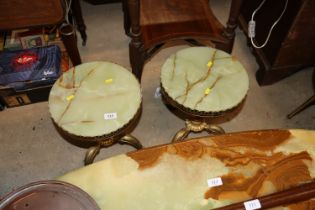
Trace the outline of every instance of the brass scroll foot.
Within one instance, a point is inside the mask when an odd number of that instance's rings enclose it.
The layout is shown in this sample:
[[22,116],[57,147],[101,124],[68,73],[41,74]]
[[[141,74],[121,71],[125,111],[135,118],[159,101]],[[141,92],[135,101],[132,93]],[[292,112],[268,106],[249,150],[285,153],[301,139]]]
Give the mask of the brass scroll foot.
[[116,143],[117,142],[121,144],[128,144],[136,148],[136,149],[140,149],[143,147],[139,140],[131,135],[126,135],[117,141],[113,139],[112,138],[101,141],[97,146],[94,146],[90,147],[86,153],[85,159],[84,162],[85,165],[89,165],[89,164],[93,163],[93,162],[95,158],[99,153],[101,149],[101,147],[107,147],[112,145]]
[[101,147],[102,146],[98,145],[96,146],[90,147],[86,153],[85,159],[84,162],[85,165],[89,165],[89,164],[93,163],[94,160],[97,155],[99,154]]
[[136,148],[137,149],[142,149],[143,147],[139,140],[133,136],[131,135],[126,135],[117,141],[119,142],[117,143],[124,144],[128,144]]
[[196,121],[192,121],[186,120],[186,127],[178,131],[173,138],[172,141],[173,142],[183,141],[189,134],[190,132],[194,132],[196,133],[204,131],[207,131],[208,133],[219,134],[223,134],[226,132],[220,126],[211,124],[204,122]]
[[93,163],[94,160],[97,155],[99,154],[101,147],[107,147],[113,145],[115,142],[113,138],[110,138],[105,140],[98,142],[100,143],[96,146],[90,147],[87,152],[85,158],[84,162],[86,166],[87,165]]

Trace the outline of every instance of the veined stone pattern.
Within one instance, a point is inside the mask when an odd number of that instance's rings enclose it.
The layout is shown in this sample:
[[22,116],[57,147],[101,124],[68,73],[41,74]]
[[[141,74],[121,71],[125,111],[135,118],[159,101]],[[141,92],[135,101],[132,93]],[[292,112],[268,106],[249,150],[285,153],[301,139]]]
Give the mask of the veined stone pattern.
[[248,91],[249,81],[247,73],[242,64],[234,57],[220,50],[208,47],[191,47],[179,51],[168,58],[162,67],[161,74],[161,82],[163,87],[169,96],[180,104],[193,110],[208,112],[215,112],[224,111],[235,107],[244,99]]
[[[96,201],[102,210],[120,210],[129,209],[140,210],[144,209],[157,210],[206,210],[266,195],[315,180],[315,131],[299,130],[266,130],[264,131],[253,131],[234,133],[223,135],[199,138],[177,143],[149,148],[109,158],[69,173],[59,179],[74,184],[89,193]],[[272,210],[305,210],[314,209],[315,201],[311,200],[292,204],[285,207],[277,207]],[[222,185],[211,187],[207,185],[207,180],[220,177],[222,181]]]
[[134,116],[140,107],[141,101],[141,95],[140,84],[130,71],[116,64],[108,62],[90,62],[75,67],[64,73],[55,83],[50,93],[49,102],[49,107],[52,118],[61,128],[70,133],[75,135],[87,137],[101,136],[113,132],[127,124]]

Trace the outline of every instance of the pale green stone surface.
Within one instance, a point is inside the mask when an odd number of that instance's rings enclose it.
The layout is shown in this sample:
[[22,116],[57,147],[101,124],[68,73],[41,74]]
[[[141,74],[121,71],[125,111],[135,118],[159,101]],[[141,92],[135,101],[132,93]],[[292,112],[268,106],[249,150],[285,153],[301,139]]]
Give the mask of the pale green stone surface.
[[138,163],[126,155],[121,155],[97,162],[66,174],[58,179],[75,185],[87,192],[97,203],[102,210],[122,210],[126,209],[135,210],[207,210],[224,205],[229,204],[229,200],[224,200],[204,199],[204,193],[208,190],[207,181],[208,177],[216,177],[228,173],[228,169],[217,158],[207,157],[193,161],[188,161],[175,155],[165,154],[160,158],[159,164],[144,170],[139,170]]
[[[191,47],[179,51],[168,58],[162,67],[161,74],[161,82],[163,87],[170,97],[186,107],[195,110],[209,112],[215,112],[227,110],[232,108],[239,104],[245,97],[247,93],[249,85],[249,81],[247,73],[242,64],[237,59],[222,51],[207,47]],[[210,67],[207,65],[209,61],[213,61]],[[207,95],[206,91],[208,88],[211,90]]]
[[[108,62],[90,62],[78,66],[66,72],[55,83],[51,91],[49,99],[49,107],[51,115],[55,122],[65,130],[72,134],[89,137],[98,136],[108,134],[122,127],[126,124],[133,118],[140,106],[141,102],[141,95],[140,86],[136,78],[129,71],[118,65]],[[105,113],[116,113],[118,118],[107,120],[103,118]],[[70,96],[74,96],[72,100],[66,98]]]
[[[77,186],[89,194],[97,203],[102,210],[123,210],[127,209],[134,210],[207,210],[215,208],[244,200],[254,188],[258,186],[258,197],[276,192],[274,184],[269,179],[272,173],[266,173],[264,178],[258,182],[251,178],[255,177],[256,172],[262,169],[260,163],[255,161],[254,157],[259,157],[263,159],[272,151],[245,146],[239,142],[233,145],[239,145],[232,149],[217,147],[216,150],[222,154],[227,151],[224,161],[215,156],[203,154],[194,159],[192,156],[184,158],[173,150],[173,146],[169,145],[165,152],[155,160],[155,150],[159,150],[159,147],[152,148],[148,148],[153,156],[139,155],[140,163],[149,163],[149,167],[141,168],[138,161],[125,154],[118,155],[69,172],[57,179]],[[289,131],[292,135],[285,141],[272,149],[274,154],[281,153],[287,155],[297,154],[303,152],[307,152],[310,156],[312,160],[306,162],[310,175],[314,178],[314,171],[315,167],[314,162],[314,147],[315,131],[297,129]],[[226,177],[229,173],[242,177],[247,177],[249,182],[254,182],[243,189],[244,183],[240,177],[238,184],[240,188],[227,188],[219,193],[219,199],[205,198],[205,194],[210,188],[207,184],[207,180],[211,178],[224,177],[227,182],[222,185],[233,182]],[[210,138],[206,137],[199,140],[202,144],[212,147],[214,146]],[[199,150],[195,147],[190,148],[195,150],[187,150],[190,141],[186,141],[183,152],[188,153]],[[239,149],[244,149],[245,155],[241,158],[236,154]],[[293,171],[286,166],[281,169],[286,170],[289,174]],[[279,210],[290,209],[285,207],[277,207],[272,210]],[[266,160],[266,164],[272,166],[273,163]],[[259,139],[260,134],[257,134],[257,139]],[[293,158],[291,161],[298,161]],[[244,160],[252,160],[247,162]]]

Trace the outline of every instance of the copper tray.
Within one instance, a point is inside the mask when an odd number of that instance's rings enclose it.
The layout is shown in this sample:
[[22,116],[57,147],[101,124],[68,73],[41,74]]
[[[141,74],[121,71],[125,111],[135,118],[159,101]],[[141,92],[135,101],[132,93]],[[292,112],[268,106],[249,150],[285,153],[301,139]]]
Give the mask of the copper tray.
[[57,181],[41,181],[37,182],[31,183],[15,190],[4,197],[0,202],[0,210],[21,210],[25,209],[30,210],[100,210],[95,201],[85,192],[79,188],[73,185],[69,184],[65,182]]

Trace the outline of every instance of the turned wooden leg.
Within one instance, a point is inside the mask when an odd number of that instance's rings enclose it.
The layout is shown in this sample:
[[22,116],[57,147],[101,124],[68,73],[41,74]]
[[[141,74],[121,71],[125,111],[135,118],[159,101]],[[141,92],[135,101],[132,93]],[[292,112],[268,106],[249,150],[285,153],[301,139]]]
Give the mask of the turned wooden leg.
[[83,15],[82,17],[82,12],[80,2],[79,0],[73,0],[72,3],[71,8],[74,16],[75,22],[76,20],[77,29],[80,33],[82,40],[82,45],[85,46],[86,44],[87,37],[86,30],[86,26],[84,22]]
[[124,26],[125,34],[129,36],[131,36],[130,29],[131,25],[130,20],[128,7],[127,2],[127,0],[122,0],[122,7],[124,18]]
[[143,51],[140,43],[135,43],[132,41],[131,40],[129,47],[129,54],[130,62],[132,69],[132,73],[136,76],[139,81],[140,83],[141,81],[142,74],[144,63],[144,53]]
[[238,18],[240,14],[240,11],[243,0],[232,0],[230,10],[229,18],[227,22],[226,27],[224,31],[223,35],[227,38],[228,42],[223,44],[219,43],[216,46],[217,48],[227,52],[230,53],[231,53],[234,44],[235,34],[235,30],[238,24]]
[[141,83],[141,77],[144,63],[145,59],[145,53],[141,39],[140,15],[140,1],[138,0],[126,0],[128,8],[126,8],[126,10],[128,9],[128,17],[130,21],[129,23],[131,28],[130,29],[131,41],[129,45],[129,54],[130,62],[132,67],[132,71],[136,76]]
[[71,25],[67,24],[63,24],[60,28],[62,40],[68,53],[73,65],[75,66],[81,64],[81,59],[77,46],[77,42],[75,34],[75,31]]

